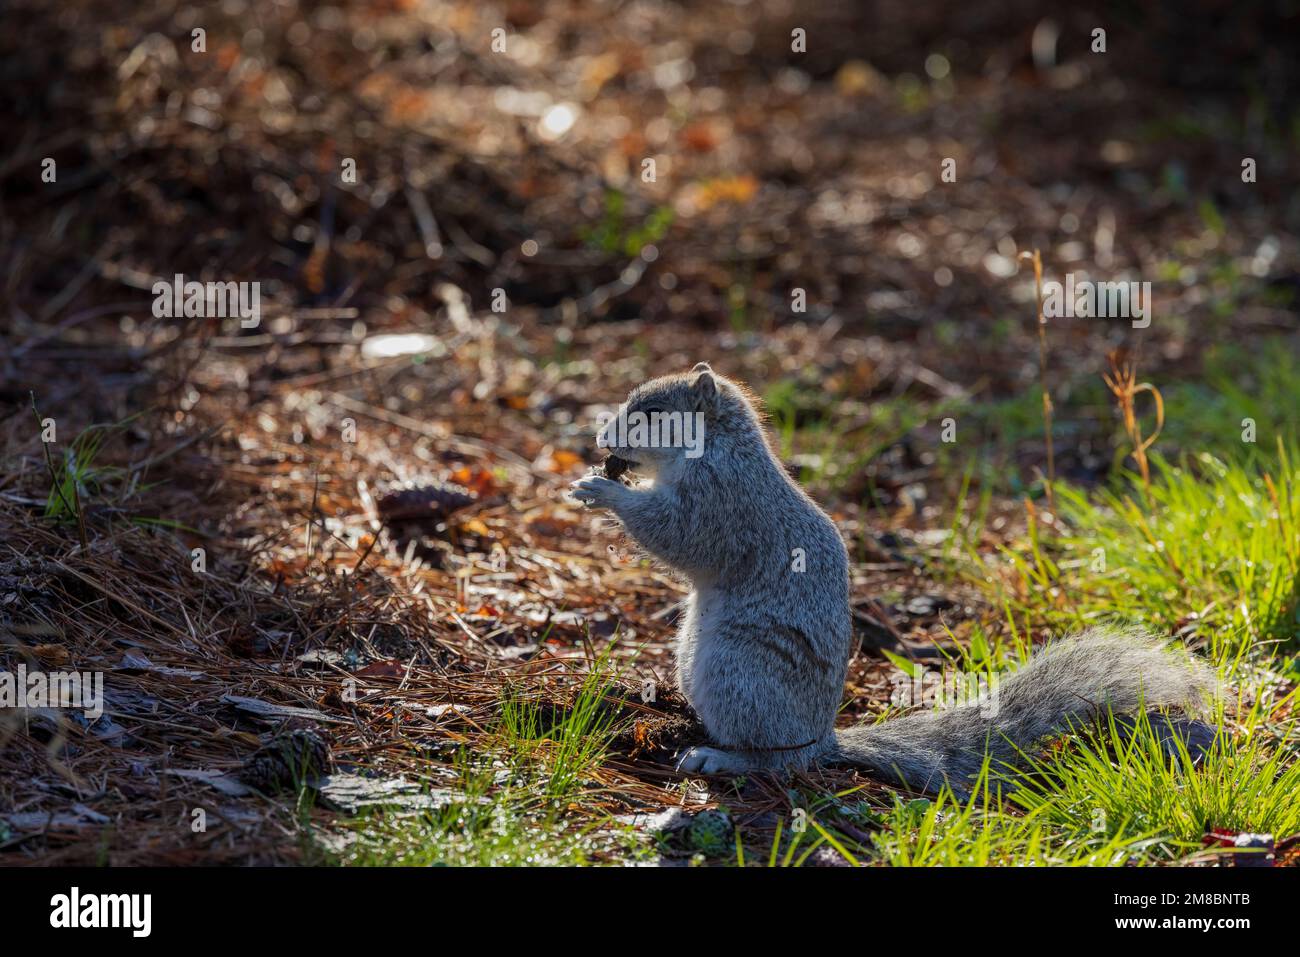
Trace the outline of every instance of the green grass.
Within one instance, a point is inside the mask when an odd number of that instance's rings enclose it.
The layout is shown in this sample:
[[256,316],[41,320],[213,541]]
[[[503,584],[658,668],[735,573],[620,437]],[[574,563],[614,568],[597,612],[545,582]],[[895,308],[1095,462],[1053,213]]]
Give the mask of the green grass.
[[786,377],[770,385],[762,399],[782,458],[799,464],[799,481],[820,494],[842,494],[848,486],[859,482],[871,462],[929,419],[943,418],[957,403],[949,401],[927,403],[912,396],[884,399],[865,405],[855,400],[841,406],[813,382],[814,370],[806,370],[802,377]]
[[59,454],[52,454],[47,447],[46,451],[51,483],[44,510],[44,517],[50,522],[83,525],[85,504],[100,496],[107,485],[121,478],[121,470],[100,464],[98,460],[104,443],[120,427],[111,425],[93,425],[84,430]]
[[884,817],[882,829],[875,837],[880,864],[898,867],[948,866],[1113,866],[1143,862],[1143,854],[1153,841],[1149,835],[1078,833],[1052,822],[1042,811],[1020,812],[1010,806],[1000,792],[987,786],[988,779],[964,802],[946,790],[933,800],[898,800]]
[[629,219],[625,194],[618,190],[610,189],[605,192],[602,217],[599,223],[592,227],[585,227],[578,232],[588,247],[608,253],[631,257],[639,255],[645,246],[661,242],[666,235],[674,219],[674,210],[669,206],[658,206],[649,211],[639,225],[633,224]]
[[1269,833],[1281,837],[1300,833],[1300,764],[1292,753],[1268,740],[1269,723],[1284,705],[1294,705],[1294,692],[1281,702],[1248,711],[1243,725],[1234,729],[1221,713],[1218,718],[1224,728],[1197,764],[1178,740],[1174,754],[1167,754],[1144,717],[1133,734],[1125,735],[1113,721],[1100,728],[1087,730],[1070,748],[1051,758],[1035,762],[1008,799],[1065,834],[1080,836],[1090,833],[1124,841],[1147,835],[1141,856],[1148,862],[1172,861],[1200,850],[1202,836],[1215,828],[1232,832]]
[[[1198,380],[1162,386],[1166,407],[1166,422],[1158,447],[1182,453],[1208,452],[1223,458],[1253,458],[1258,452],[1269,457],[1279,438],[1295,449],[1300,435],[1300,360],[1294,340],[1281,339],[1249,352],[1237,346],[1218,347],[1208,353],[1203,361],[1203,374]],[[1244,441],[1245,419],[1254,423],[1255,442]]]
[[517,767],[524,768],[537,779],[541,793],[549,800],[558,801],[568,798],[578,790],[604,758],[609,742],[617,731],[617,704],[608,674],[608,650],[584,678],[571,708],[565,713],[556,715],[551,709],[512,690],[502,700],[499,732],[504,746]]
[[[195,530],[176,520],[128,514],[127,505],[133,499],[157,485],[141,482],[141,472],[105,464],[103,454],[106,443],[123,434],[136,415],[116,423],[94,424],[84,429],[69,443],[60,449],[55,442],[42,442],[47,474],[50,484],[42,516],[53,524],[75,526],[84,542],[87,538],[87,509],[102,508],[112,516],[126,515],[131,522],[147,527],[191,531]],[[43,436],[42,419],[33,399],[32,408]]]
[[746,844],[742,832],[736,835],[734,860],[726,862],[741,866],[794,867],[804,866],[812,855],[824,846],[831,847],[853,866],[869,863],[873,851],[871,845],[863,842],[861,829],[875,825],[881,818],[867,802],[849,803],[847,799],[856,789],[838,794],[826,794],[804,789],[793,789],[787,793],[791,803],[790,814],[778,821],[769,843],[765,846],[754,843]]
[[458,758],[460,770],[454,783],[456,798],[433,809],[414,813],[377,810],[348,823],[348,833],[355,839],[342,851],[329,856],[332,862],[352,866],[579,866],[644,854],[632,829],[607,819],[578,824],[555,805],[541,800],[526,779],[503,782],[501,770],[487,763],[475,766],[464,751]]
[[1045,525],[1033,510],[1027,535],[991,557],[976,550],[983,512],[978,505],[971,520],[954,522],[954,549],[962,551],[965,571],[1003,613],[1002,627],[979,626],[952,657],[954,666],[980,674],[1025,660],[1029,634],[1045,629],[1059,635],[1107,620],[1141,624],[1159,634],[1181,636],[1208,657],[1226,688],[1239,692],[1242,705],[1209,719],[1222,730],[1209,751],[1194,763],[1184,748],[1168,755],[1146,720],[1126,734],[1112,724],[1085,730],[1002,780],[1003,790],[986,789],[965,803],[947,794],[921,809],[889,808],[876,838],[881,862],[899,865],[954,864],[1167,864],[1207,855],[1200,838],[1211,830],[1272,833],[1278,840],[1300,833],[1300,720],[1295,713],[1300,635],[1300,469],[1280,436],[1271,449],[1250,447],[1220,459],[1202,451],[1173,464],[1156,457],[1149,490],[1137,476],[1123,472],[1107,487],[1091,491],[1059,482],[1054,488],[1057,524]]
[[1110,488],[1091,493],[1062,483],[1055,487],[1056,509],[1064,529],[1049,533],[1031,521],[1030,535],[1020,547],[1002,549],[1009,576],[974,550],[969,553],[977,578],[999,605],[1006,604],[1015,616],[1063,630],[1118,619],[1140,623],[1161,634],[1183,633],[1208,648],[1214,661],[1237,657],[1268,642],[1296,647],[1300,629],[1300,473],[1287,449],[1280,442],[1271,460],[1260,455],[1229,462],[1201,453],[1176,466],[1156,458],[1150,490],[1128,473]]
[[[804,866],[818,849],[829,844],[851,865],[906,867],[951,866],[1112,866],[1154,864],[1169,861],[1171,847],[1184,854],[1200,850],[1199,843],[1185,842],[1155,827],[1142,828],[1135,817],[1115,819],[1119,825],[1108,830],[1096,828],[1089,804],[1080,808],[1081,822],[1066,818],[1048,797],[1039,806],[1022,796],[1026,785],[1034,783],[1028,775],[995,776],[986,768],[968,797],[960,798],[948,787],[932,798],[894,794],[891,804],[875,805],[868,801],[846,802],[843,795],[802,795],[797,798],[806,815],[781,822],[767,849],[752,843],[737,855],[737,863],[772,866]],[[1283,779],[1272,789],[1275,795],[1290,783]]]
[[377,810],[349,822],[344,833],[352,839],[346,849],[331,856],[336,863],[360,866],[539,866],[568,866],[634,859],[649,852],[644,839],[608,815],[578,814],[582,801],[600,789],[592,779],[605,758],[611,740],[622,729],[614,683],[611,644],[582,679],[568,708],[558,708],[516,688],[508,689],[500,701],[499,718],[488,747],[458,752],[449,801],[442,790],[436,807],[421,812]]
[[1210,856],[1200,839],[1212,830],[1274,834],[1277,840],[1300,832],[1300,761],[1300,729],[1289,715],[1298,697],[1295,691],[1281,697],[1262,695],[1234,718],[1218,713],[1223,732],[1197,761],[1178,743],[1167,753],[1149,721],[1142,717],[1127,731],[1113,721],[1083,729],[1040,757],[1028,756],[1026,767],[996,772],[986,767],[966,799],[947,788],[931,799],[895,795],[891,805],[850,804],[843,795],[792,794],[793,805],[805,808],[804,826],[797,832],[782,823],[766,855],[752,845],[737,857],[746,864],[803,865],[818,847],[829,843],[853,864],[895,866],[1154,866]]
[[886,814],[876,838],[879,862],[893,866],[978,866],[1001,865],[1105,866],[1170,864],[1205,852],[1200,839],[1211,830],[1274,834],[1278,839],[1300,832],[1300,803],[1294,799],[1300,784],[1300,765],[1284,750],[1267,745],[1259,728],[1222,736],[1197,765],[1183,748],[1167,756],[1149,723],[1142,722],[1127,736],[1114,723],[1081,734],[1062,749],[1004,780],[1004,791],[984,783],[965,803],[946,791],[932,801],[897,802]]
[[[1156,447],[1170,458],[1208,453],[1220,458],[1238,460],[1271,455],[1279,438],[1295,449],[1300,439],[1300,359],[1295,338],[1282,337],[1249,351],[1232,344],[1207,351],[1194,379],[1170,382],[1153,379],[1164,399],[1167,418]],[[970,470],[981,488],[1015,496],[1042,497],[1042,483],[1022,475],[1016,460],[1017,449],[1041,447],[1043,432],[1041,396],[1036,388],[1006,398],[974,401],[951,410],[958,423],[958,443],[935,446],[943,474],[956,475]],[[1120,471],[1131,446],[1114,411],[1114,402],[1099,376],[1090,375],[1053,383],[1053,397],[1059,412],[1053,423],[1053,439],[1058,450],[1107,442],[1116,450],[1111,471]],[[1140,414],[1150,430],[1150,413],[1141,405]]]

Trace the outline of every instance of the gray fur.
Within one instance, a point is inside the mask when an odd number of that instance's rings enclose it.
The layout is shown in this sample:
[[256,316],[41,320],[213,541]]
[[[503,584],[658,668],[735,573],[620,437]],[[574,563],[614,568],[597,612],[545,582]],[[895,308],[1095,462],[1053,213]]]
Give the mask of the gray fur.
[[946,709],[921,712],[868,726],[855,727],[837,735],[841,759],[868,768],[919,791],[934,790],[947,781],[960,790],[979,771],[987,754],[992,772],[1017,761],[1023,752],[1044,738],[1105,716],[1107,709],[1116,714],[1131,714],[1146,709],[1177,708],[1189,714],[1199,714],[1216,687],[1210,668],[1166,650],[1160,642],[1136,632],[1095,629],[1080,636],[1051,644],[1034,655],[1023,668],[1004,679],[982,699]]
[[1000,685],[1000,705],[991,719],[981,716],[979,704],[905,717],[836,734],[832,728],[842,694],[851,645],[848,556],[836,525],[788,475],[772,450],[752,400],[743,387],[700,363],[690,373],[654,379],[632,391],[619,416],[649,409],[702,414],[705,431],[702,456],[690,459],[682,449],[609,447],[612,454],[638,463],[635,471],[653,479],[651,486],[632,488],[593,474],[573,484],[573,496],[590,507],[611,510],[635,541],[692,585],[677,637],[677,679],[680,688],[701,719],[715,746],[693,748],[681,758],[680,770],[708,773],[800,768],[819,761],[848,761],[922,789],[936,789],[946,778],[963,779],[978,770],[987,750],[995,760],[1015,757],[1014,744],[1025,747],[1071,720],[1089,716],[1100,706],[1131,712],[1142,698],[1148,705],[1193,707],[1212,684],[1206,673],[1171,657],[1154,642],[1134,636],[1094,632],[1039,653],[1025,669]]

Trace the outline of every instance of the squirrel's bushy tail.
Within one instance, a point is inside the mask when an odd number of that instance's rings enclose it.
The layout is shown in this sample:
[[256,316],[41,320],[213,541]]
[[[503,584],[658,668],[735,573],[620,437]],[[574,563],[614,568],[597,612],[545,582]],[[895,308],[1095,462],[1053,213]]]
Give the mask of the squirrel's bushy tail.
[[1116,714],[1177,707],[1192,716],[1202,711],[1216,690],[1217,682],[1211,669],[1187,655],[1166,649],[1161,642],[1141,633],[1096,629],[1074,638],[1055,642],[1034,655],[1024,667],[1001,681],[988,697],[952,708],[923,712],[835,733],[840,760],[862,766],[921,791],[935,791],[946,781],[961,791],[980,770],[987,754],[994,772],[1007,763],[1016,763],[1021,752],[1032,754],[1033,745],[1045,737],[1105,716],[1107,708]]

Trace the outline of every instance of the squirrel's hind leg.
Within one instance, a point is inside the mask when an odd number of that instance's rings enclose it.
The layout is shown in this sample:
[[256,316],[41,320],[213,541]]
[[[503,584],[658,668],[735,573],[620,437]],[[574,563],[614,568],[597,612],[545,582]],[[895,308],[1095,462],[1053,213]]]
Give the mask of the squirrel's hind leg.
[[833,741],[823,739],[802,748],[758,751],[726,749],[708,746],[698,746],[690,748],[679,758],[676,768],[678,772],[723,775],[765,770],[770,771],[792,770],[806,767],[834,749]]
[[679,773],[722,774],[737,774],[756,769],[757,765],[743,753],[726,751],[706,746],[697,746],[688,749],[678,761],[676,768]]

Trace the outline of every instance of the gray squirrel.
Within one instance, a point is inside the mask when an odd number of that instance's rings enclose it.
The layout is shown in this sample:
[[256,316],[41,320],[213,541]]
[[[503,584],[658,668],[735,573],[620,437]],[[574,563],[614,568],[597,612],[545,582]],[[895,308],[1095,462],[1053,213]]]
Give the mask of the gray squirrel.
[[[1139,633],[1099,629],[1049,645],[997,686],[995,708],[985,700],[835,731],[852,643],[848,554],[836,525],[790,476],[772,449],[755,399],[744,387],[699,362],[689,373],[663,376],[637,387],[597,436],[615,463],[651,480],[649,487],[633,487],[595,473],[573,483],[570,495],[587,507],[611,511],[636,543],[691,584],[676,639],[676,680],[710,736],[710,745],[691,748],[679,759],[679,771],[736,775],[751,770],[793,770],[820,762],[860,766],[918,791],[935,791],[946,782],[961,791],[988,758],[995,771],[1047,736],[1104,714],[1173,707],[1194,715],[1216,689],[1211,670]],[[693,422],[702,441],[688,444]]]

